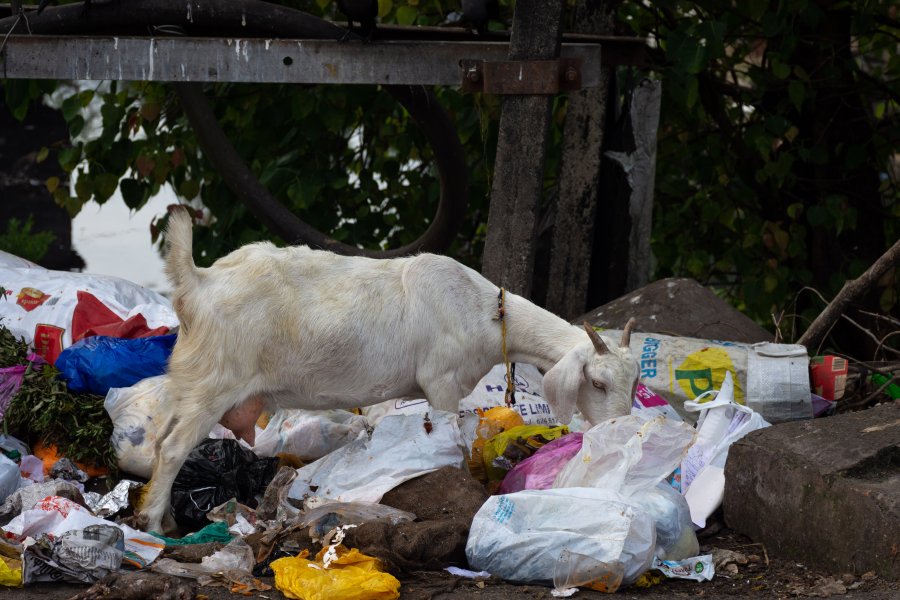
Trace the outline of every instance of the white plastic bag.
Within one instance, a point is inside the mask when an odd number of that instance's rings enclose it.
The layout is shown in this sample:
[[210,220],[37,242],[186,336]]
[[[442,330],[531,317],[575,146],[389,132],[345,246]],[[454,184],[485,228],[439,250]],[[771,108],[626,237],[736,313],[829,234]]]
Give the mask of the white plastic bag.
[[366,429],[367,421],[365,417],[343,410],[332,410],[316,411],[297,409],[280,409],[272,415],[265,429],[257,435],[253,451],[258,457],[271,457],[281,453],[291,454],[306,462],[314,461],[356,439]]
[[11,494],[19,488],[20,478],[20,467],[15,463],[0,452],[0,504]]
[[392,416],[384,418],[375,428],[370,438],[365,436],[298,470],[287,497],[302,500],[315,496],[346,502],[355,501],[379,502],[384,494],[403,482],[446,466],[462,468],[465,463],[456,414],[442,411],[429,412],[430,421],[426,422],[422,415]]
[[[734,402],[734,387],[731,375],[727,373],[720,390],[700,397],[697,401],[685,403],[685,410],[700,411],[697,440],[684,458],[681,465],[682,490],[690,507],[692,520],[697,527],[704,527],[707,519],[720,505],[724,496],[724,470],[730,445],[750,432],[770,425],[761,415],[750,408]],[[713,396],[714,400],[703,402],[706,396]]]
[[[506,580],[520,582],[549,582],[560,575],[558,563],[570,559],[564,552],[585,555],[600,563],[621,565],[624,584],[631,583],[649,567],[654,554],[655,534],[653,521],[646,512],[636,508],[617,493],[594,488],[567,488],[543,490],[526,490],[489,498],[474,517],[466,548],[467,559],[473,569],[487,571]],[[593,573],[591,577],[601,577],[603,573]]]
[[158,376],[145,379],[128,388],[110,388],[103,405],[114,424],[110,442],[116,453],[119,468],[126,472],[145,478],[151,477],[154,457],[156,436],[163,414],[159,407],[165,393],[166,376]]
[[582,448],[557,475],[553,488],[590,486],[618,493],[633,506],[647,514],[654,522],[657,535],[657,546],[653,552],[661,558],[678,560],[696,555],[699,545],[690,522],[690,513],[686,502],[663,481],[679,464],[698,434],[688,423],[668,419],[660,415],[648,420],[641,416],[631,415],[605,421],[584,434]]
[[72,344],[72,323],[78,303],[78,292],[86,292],[92,295],[117,317],[124,320],[139,315],[143,316],[149,329],[161,327],[174,328],[178,326],[178,320],[169,300],[157,293],[117,277],[49,270],[41,267],[18,266],[17,262],[0,258],[0,286],[6,290],[6,302],[0,302],[0,320],[17,337],[21,337],[52,364],[62,350]]
[[675,469],[695,439],[696,431],[687,423],[669,420],[659,415],[647,421],[633,415],[606,420],[584,433],[582,448],[558,474],[553,484],[553,488],[576,487],[595,487],[617,492],[627,497],[639,492],[652,489]]

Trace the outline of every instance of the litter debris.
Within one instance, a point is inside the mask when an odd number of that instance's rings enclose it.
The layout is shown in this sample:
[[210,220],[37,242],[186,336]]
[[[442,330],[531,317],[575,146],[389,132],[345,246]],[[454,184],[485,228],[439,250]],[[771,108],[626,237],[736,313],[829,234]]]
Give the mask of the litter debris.
[[479,418],[475,430],[475,438],[471,446],[471,453],[468,462],[469,470],[476,479],[486,484],[488,480],[484,460],[484,448],[488,441],[502,432],[525,424],[520,414],[504,405],[484,410],[475,411]]
[[[724,470],[729,448],[733,443],[752,431],[770,426],[754,409],[735,403],[733,382],[730,373],[726,373],[720,391],[702,394],[697,401],[685,402],[685,410],[700,411],[696,443],[690,448],[681,465],[681,487],[691,511],[691,518],[698,528],[704,527],[707,519],[721,504],[724,496],[725,482]],[[713,400],[705,401],[708,396],[714,396]]]
[[70,459],[63,457],[54,463],[47,472],[48,476],[54,479],[60,479],[68,481],[84,482],[88,480],[88,475],[74,464]]
[[549,442],[569,433],[569,429],[565,426],[550,427],[543,425],[522,425],[506,430],[491,437],[484,445],[482,458],[485,472],[487,476],[489,491],[497,490],[508,471],[520,462],[532,456],[534,452]]
[[229,543],[234,537],[228,530],[228,525],[222,522],[208,524],[200,530],[180,538],[170,538],[154,532],[152,535],[163,542],[166,547],[200,544],[214,542]]
[[713,563],[713,555],[708,554],[678,561],[661,560],[657,558],[652,562],[652,568],[662,572],[666,577],[671,578],[686,579],[698,581],[709,581],[714,577],[716,569]]
[[26,510],[33,508],[39,501],[51,496],[62,497],[86,507],[86,502],[79,487],[70,482],[62,480],[48,480],[21,488],[9,495],[0,507],[0,526],[5,527],[14,518]]
[[[649,567],[654,554],[664,551],[679,559],[695,554],[698,546],[691,526],[685,527],[687,507],[667,504],[674,496],[661,496],[669,486],[659,484],[676,466],[695,437],[694,429],[685,423],[669,421],[660,416],[648,421],[630,416],[604,421],[585,433],[581,450],[558,474],[552,490],[527,490],[489,498],[474,518],[466,549],[470,566],[488,571],[507,580],[523,582],[556,580],[565,583],[566,578],[557,572],[562,550],[591,558],[585,582],[601,578],[613,581],[612,572],[599,572],[595,563],[603,563],[611,568],[619,564],[622,570],[622,584],[630,584]],[[670,548],[657,548],[657,529],[665,532]],[[574,565],[580,567],[585,563],[575,560]]]
[[[670,336],[648,332],[633,332],[630,338],[630,347],[634,356],[640,356],[640,382],[664,399],[685,419],[693,422],[695,415],[685,410],[684,403],[695,399],[703,393],[721,387],[726,373],[730,373],[734,381],[734,398],[737,403],[750,407],[771,423],[812,418],[809,373],[809,358],[805,346],[794,344],[778,344],[767,342],[752,344]],[[607,329],[603,334],[616,337],[622,332]]]
[[176,478],[172,488],[171,502],[176,523],[183,527],[194,529],[202,528],[207,522],[207,512],[235,497],[239,503],[256,506],[256,496],[263,493],[267,484],[274,476],[279,461],[275,458],[259,458],[252,452],[242,447],[236,440],[218,439],[207,439],[192,450]]
[[134,481],[123,479],[118,482],[111,491],[91,503],[86,493],[85,495],[86,505],[96,516],[104,518],[111,516],[129,507],[129,495],[132,489],[143,487],[141,483]]
[[505,494],[527,489],[549,489],[560,471],[581,449],[583,433],[574,432],[549,442],[532,455],[516,465],[507,473],[500,485],[498,493]]
[[272,457],[282,454],[292,455],[304,462],[312,462],[359,438],[366,431],[368,423],[365,417],[343,410],[316,411],[293,409],[280,409],[271,416],[265,428],[257,435],[253,449],[254,453],[261,457]]
[[0,318],[16,337],[21,337],[50,363],[54,364],[61,351],[81,339],[96,335],[123,337],[134,337],[163,334],[178,326],[178,321],[169,301],[163,296],[120,278],[82,273],[66,272],[0,264],[0,280],[9,295],[10,301],[0,303]]
[[118,571],[105,576],[88,589],[74,596],[69,600],[194,600],[197,596],[196,590],[197,586],[194,581],[155,573],[149,571],[131,572]]
[[315,496],[340,501],[359,501],[378,502],[386,492],[405,481],[445,466],[461,466],[464,462],[462,444],[456,413],[434,411],[429,415],[434,429],[429,434],[424,430],[422,415],[402,415],[385,417],[374,429],[371,435],[355,441],[310,464],[299,469],[287,497],[303,501]]
[[324,547],[316,556],[315,561],[308,560],[309,552],[305,550],[295,557],[286,557],[271,562],[272,569],[275,573],[275,587],[289,597],[300,598],[307,600],[392,600],[399,597],[400,582],[393,576],[382,571],[382,567],[377,559],[363,554],[356,549],[349,549],[339,545],[336,549],[336,557],[326,569],[324,562],[324,557],[328,549]]
[[487,579],[491,577],[491,574],[485,571],[478,571],[478,572],[453,566],[444,568],[444,570],[453,575],[477,580],[480,579]]
[[105,336],[95,336],[80,340],[60,353],[55,365],[70,390],[74,392],[88,392],[99,395],[105,396],[111,388],[124,388],[132,386],[149,377],[159,376],[165,373],[167,360],[176,342],[176,335],[171,334],[131,339]]
[[44,534],[39,536],[35,543],[26,547],[23,557],[23,584],[40,582],[71,581],[92,583],[120,568],[124,555],[124,532],[112,524],[93,524],[77,530],[57,531],[52,535]]
[[300,525],[310,528],[310,535],[314,541],[324,537],[334,528],[347,525],[355,525],[384,519],[392,525],[415,520],[417,516],[410,512],[400,510],[382,504],[367,502],[331,502],[304,512],[300,519]]

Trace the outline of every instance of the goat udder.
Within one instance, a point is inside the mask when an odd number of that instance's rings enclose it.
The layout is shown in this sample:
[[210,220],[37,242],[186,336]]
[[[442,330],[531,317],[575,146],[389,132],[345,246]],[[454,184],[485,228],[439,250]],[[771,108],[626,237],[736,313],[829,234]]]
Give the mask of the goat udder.
[[240,404],[227,411],[219,421],[221,425],[232,431],[237,438],[242,439],[252,446],[255,444],[255,426],[262,412],[265,403],[263,397],[259,395],[255,395],[250,397]]

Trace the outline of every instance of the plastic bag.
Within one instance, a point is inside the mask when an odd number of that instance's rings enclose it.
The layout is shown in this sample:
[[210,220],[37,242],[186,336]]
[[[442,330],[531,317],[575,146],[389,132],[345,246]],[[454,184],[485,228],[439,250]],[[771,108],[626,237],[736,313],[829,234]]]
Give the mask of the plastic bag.
[[606,563],[589,556],[563,549],[557,562],[553,579],[554,589],[553,597],[566,597],[571,595],[575,592],[572,588],[584,587],[598,591],[608,593],[615,593],[621,585],[624,575],[623,565],[619,562]]
[[531,456],[537,449],[569,432],[567,426],[551,427],[543,425],[522,425],[507,430],[497,434],[488,440],[483,449],[483,465],[489,482],[495,482],[497,486],[511,468],[523,460]]
[[690,509],[687,502],[681,494],[665,482],[661,482],[656,487],[632,496],[631,501],[650,515],[654,522],[656,533],[656,545],[654,554],[658,559],[678,561],[696,556],[699,552],[699,545],[691,519]]
[[563,558],[563,551],[589,556],[596,561],[609,564],[618,563],[622,564],[623,582],[630,583],[649,567],[653,556],[656,536],[653,521],[647,513],[635,507],[616,493],[594,488],[573,488],[523,491],[489,498],[474,517],[466,547],[466,555],[471,568],[487,571],[506,580],[520,582],[547,582],[559,575],[558,564]]
[[377,503],[365,502],[333,502],[314,508],[303,513],[300,519],[301,525],[310,527],[310,533],[313,538],[321,538],[335,527],[351,524],[355,525],[382,519],[388,520],[392,525],[415,520],[415,514]]
[[[700,412],[696,444],[691,447],[681,463],[682,490],[690,507],[692,521],[699,527],[704,527],[707,519],[723,501],[725,484],[724,469],[730,445],[750,432],[771,425],[751,408],[734,402],[734,385],[728,372],[719,391],[699,397],[697,402],[685,402],[685,409]],[[713,396],[715,400],[703,402],[705,396]]]
[[571,433],[550,442],[541,448],[533,455],[514,466],[503,479],[499,489],[499,493],[506,494],[527,489],[550,489],[557,475],[573,456],[579,452],[582,444],[582,433]]
[[553,483],[556,488],[589,486],[617,492],[626,497],[652,488],[670,474],[680,463],[696,436],[696,431],[687,423],[668,420],[660,416],[647,421],[635,416],[626,416],[608,420],[599,424],[584,434],[582,447],[578,454],[566,464]]
[[18,464],[11,460],[0,452],[0,502],[3,502],[10,495],[18,489],[20,478],[20,469]]
[[462,445],[456,413],[433,411],[427,423],[421,415],[385,417],[372,432],[371,437],[365,436],[298,470],[288,494],[289,498],[302,500],[315,496],[348,502],[353,501],[379,502],[385,493],[403,482],[446,466],[462,467],[464,463]]
[[80,339],[94,335],[113,335],[117,337],[137,337],[141,335],[162,335],[178,325],[178,320],[169,301],[161,295],[120,278],[82,273],[75,273],[0,264],[0,281],[9,294],[7,302],[0,302],[0,318],[14,336],[21,337],[52,365],[61,351]]
[[323,557],[329,548],[323,548],[317,555],[315,561],[307,560],[309,552],[305,550],[295,557],[281,558],[272,562],[271,567],[275,574],[275,587],[289,598],[299,598],[305,600],[392,600],[399,597],[400,583],[393,575],[383,572],[379,560],[363,554],[356,549],[348,549],[342,546],[337,546],[338,557],[330,563],[329,569],[323,566]]
[[284,453],[294,456],[305,462],[311,462],[320,458],[356,439],[367,428],[367,421],[365,417],[343,410],[333,410],[317,411],[294,409],[280,409],[274,413],[263,431],[257,435],[253,449],[254,453],[261,457],[269,457]]
[[478,410],[478,422],[475,428],[475,438],[471,446],[471,454],[468,462],[469,470],[472,476],[483,483],[487,483],[487,476],[484,464],[484,448],[487,442],[496,435],[511,428],[525,424],[518,412],[504,406],[492,408],[484,411]]
[[0,556],[0,585],[7,587],[22,587],[23,583],[21,561]]
[[184,527],[196,530],[207,524],[206,514],[215,507],[233,498],[252,507],[256,506],[256,496],[262,494],[277,469],[278,460],[274,458],[258,458],[253,452],[241,447],[237,440],[209,439],[202,442],[191,451],[173,483],[171,501],[176,523]]
[[23,554],[23,583],[70,581],[92,583],[119,569],[123,559],[125,546],[123,531],[111,523],[89,525],[82,529],[73,529],[53,535],[44,535],[37,539],[36,543],[27,547]]
[[175,344],[177,336],[173,334],[132,339],[98,336],[89,337],[78,342],[61,352],[55,364],[70,390],[76,392],[88,392],[105,396],[111,388],[129,387],[146,378],[162,375],[166,370],[167,361]]

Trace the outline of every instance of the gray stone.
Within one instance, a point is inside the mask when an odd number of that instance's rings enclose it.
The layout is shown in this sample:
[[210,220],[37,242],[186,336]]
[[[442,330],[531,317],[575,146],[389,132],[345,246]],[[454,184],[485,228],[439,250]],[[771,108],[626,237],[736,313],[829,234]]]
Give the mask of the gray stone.
[[797,560],[807,565],[836,573],[873,571],[886,578],[900,581],[900,403],[895,402],[863,411],[821,419],[781,424],[753,432],[731,447],[725,470],[724,514],[728,526],[767,546],[769,554]]
[[635,331],[652,332],[667,335],[750,343],[774,340],[773,335],[693,279],[681,278],[667,278],[649,284],[588,312],[571,322],[578,324],[587,321],[594,325],[605,328],[621,329],[631,316],[636,319]]

